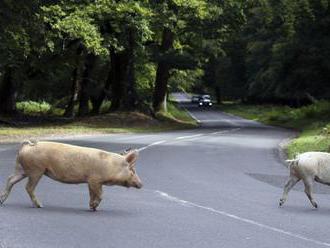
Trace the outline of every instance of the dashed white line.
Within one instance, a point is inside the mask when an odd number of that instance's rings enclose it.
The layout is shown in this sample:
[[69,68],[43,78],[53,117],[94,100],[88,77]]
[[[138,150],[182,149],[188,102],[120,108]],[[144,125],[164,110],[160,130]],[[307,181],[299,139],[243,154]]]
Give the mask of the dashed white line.
[[206,134],[195,134],[197,135],[183,136],[175,138],[176,140],[185,139],[191,138],[198,137],[205,135]]
[[154,142],[146,146],[142,147],[136,150],[140,151],[139,152],[144,150],[152,146],[158,145],[166,142],[166,140],[162,140],[160,141]]
[[264,224],[261,223],[253,220],[241,217],[238,216],[227,212],[215,209],[214,208],[201,205],[188,201],[180,199],[174,196],[172,196],[164,192],[156,190],[157,191],[153,191],[165,199],[179,204],[188,207],[193,207],[201,209],[210,212],[227,217],[232,219],[259,227],[268,230],[289,236],[298,239],[310,242],[319,245],[330,247],[330,243],[328,243],[310,238],[306,237],[302,235],[298,234],[278,228]]
[[148,145],[142,147],[136,150],[141,151],[142,151],[153,146],[154,146],[165,143],[166,142],[172,142],[184,140],[191,140],[189,141],[196,139],[200,137],[206,136],[211,134],[212,135],[223,134],[236,131],[242,129],[240,128],[234,128],[232,129],[226,130],[214,132],[212,133],[202,133],[193,135],[181,136],[177,137],[173,140],[163,140],[154,142]]
[[163,143],[167,141],[166,140],[162,140],[160,141],[154,142],[149,145],[150,146],[158,145]]
[[239,130],[242,128],[233,128],[235,129],[231,129],[222,131],[213,132],[212,134],[216,135],[217,134],[223,134],[231,132],[234,132]]

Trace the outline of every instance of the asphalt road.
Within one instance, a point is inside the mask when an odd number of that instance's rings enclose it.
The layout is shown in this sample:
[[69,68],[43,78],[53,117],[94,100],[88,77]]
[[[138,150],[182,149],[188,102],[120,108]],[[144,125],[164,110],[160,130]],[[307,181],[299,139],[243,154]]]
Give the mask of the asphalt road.
[[[290,192],[288,201],[281,209],[277,206],[288,173],[279,156],[278,144],[293,134],[286,130],[266,126],[222,113],[213,109],[201,109],[185,104],[195,118],[199,120],[201,127],[197,129],[153,134],[119,134],[99,136],[79,137],[61,140],[66,143],[95,147],[111,151],[121,151],[128,147],[142,148],[137,165],[137,171],[144,184],[144,188],[140,190],[117,187],[104,187],[104,198],[98,212],[88,211],[88,194],[87,185],[68,185],[55,182],[44,176],[37,188],[37,195],[44,205],[43,209],[32,208],[31,202],[24,189],[25,182],[17,184],[6,203],[0,209],[0,248],[33,247],[114,247],[122,248],[177,247],[188,248],[199,247],[214,248],[225,247],[231,248],[256,247],[321,247],[330,246],[330,206],[329,187],[317,187],[315,197],[320,207],[316,210],[312,208],[300,185]],[[0,187],[4,186],[5,181],[13,169],[15,156],[18,144],[0,145]]]

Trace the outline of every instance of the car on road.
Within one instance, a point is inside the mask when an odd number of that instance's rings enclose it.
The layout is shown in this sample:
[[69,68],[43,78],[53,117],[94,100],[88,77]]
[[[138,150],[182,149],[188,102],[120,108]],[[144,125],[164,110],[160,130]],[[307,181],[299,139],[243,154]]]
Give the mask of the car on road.
[[211,107],[213,105],[211,99],[210,95],[201,95],[199,98],[198,102],[198,106],[203,107],[203,106],[207,107]]

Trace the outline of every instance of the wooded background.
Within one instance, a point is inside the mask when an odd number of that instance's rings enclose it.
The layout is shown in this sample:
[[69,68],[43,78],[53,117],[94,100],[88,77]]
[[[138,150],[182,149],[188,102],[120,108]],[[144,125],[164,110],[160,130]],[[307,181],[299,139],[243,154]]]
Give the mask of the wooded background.
[[213,94],[218,102],[226,100],[240,100],[244,102],[288,104],[294,107],[321,99],[330,99],[330,0],[324,0],[149,0],[134,1],[130,0],[38,0],[0,0],[0,115],[17,115],[17,103],[27,101],[44,101],[57,108],[65,109],[62,114],[68,117],[98,114],[103,106],[106,112],[120,110],[128,111],[135,110],[153,113],[164,110],[165,106],[164,102],[169,91],[185,90],[189,92]]

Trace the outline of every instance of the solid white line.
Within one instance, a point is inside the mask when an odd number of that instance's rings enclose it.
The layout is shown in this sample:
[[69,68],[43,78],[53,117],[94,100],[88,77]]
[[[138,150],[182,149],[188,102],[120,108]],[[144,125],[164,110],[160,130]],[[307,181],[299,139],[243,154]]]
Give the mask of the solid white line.
[[304,236],[299,234],[293,233],[289,231],[285,231],[285,230],[260,223],[256,221],[245,218],[240,217],[236,215],[228,213],[224,211],[218,210],[215,209],[210,207],[204,206],[188,201],[177,198],[166,193],[161,191],[153,191],[158,194],[163,198],[167,200],[172,201],[181,205],[189,207],[193,207],[208,211],[216,214],[224,216],[249,224],[268,230],[282,234],[302,240],[310,242],[319,245],[330,247],[330,243],[328,243],[310,238]]
[[202,121],[200,120],[193,114],[185,108],[185,109],[190,116],[195,120],[196,120],[197,123],[200,123]]

